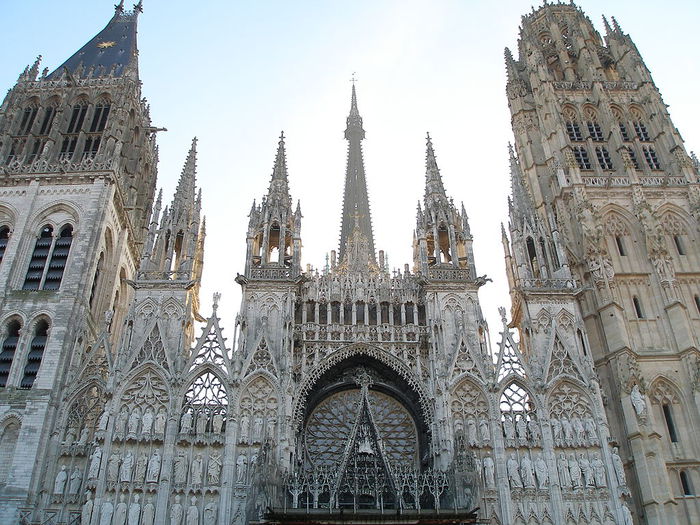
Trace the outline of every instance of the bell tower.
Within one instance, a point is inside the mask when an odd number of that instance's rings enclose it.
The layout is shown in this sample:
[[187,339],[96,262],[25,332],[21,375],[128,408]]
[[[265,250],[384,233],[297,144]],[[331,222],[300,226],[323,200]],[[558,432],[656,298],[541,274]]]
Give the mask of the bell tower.
[[613,442],[619,446],[630,490],[620,492],[625,498],[622,511],[629,505],[636,522],[653,524],[698,519],[697,509],[684,498],[700,480],[696,466],[700,445],[697,421],[700,355],[697,345],[700,316],[700,300],[694,283],[700,264],[696,247],[700,201],[697,159],[688,155],[680,135],[637,47],[615,19],[604,19],[605,35],[601,35],[577,5],[547,4],[522,18],[517,59],[506,49],[507,94],[515,140],[515,152],[511,152],[513,188],[509,242],[505,241],[514,320],[527,347],[539,348],[536,335],[549,325],[550,335],[556,319],[533,311],[534,297],[575,302],[577,312],[571,321],[578,334],[569,349],[595,362]]
[[39,505],[43,488],[40,473],[44,469],[61,393],[67,380],[68,367],[106,330],[106,338],[115,341],[133,293],[126,282],[133,279],[141,257],[155,190],[157,151],[148,105],[142,97],[138,68],[137,21],[142,10],[140,2],[129,12],[120,1],[106,27],[52,73],[41,67],[41,56],[22,72],[0,106],[0,184],[3,194],[0,206],[0,342],[0,434],[8,438],[3,440],[3,465],[0,470],[0,523],[10,523],[17,505]]

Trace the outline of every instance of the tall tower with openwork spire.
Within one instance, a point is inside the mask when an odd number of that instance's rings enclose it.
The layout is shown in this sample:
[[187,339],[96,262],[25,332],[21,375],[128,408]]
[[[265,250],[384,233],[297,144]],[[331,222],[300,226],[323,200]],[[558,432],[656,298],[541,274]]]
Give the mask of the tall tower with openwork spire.
[[363,121],[358,109],[355,85],[353,81],[350,112],[347,118],[347,124],[345,132],[345,138],[348,142],[347,165],[346,169],[339,249],[339,258],[342,265],[347,255],[347,245],[356,227],[366,240],[368,247],[369,262],[376,263],[376,257],[366,177],[362,149],[362,141],[365,137],[365,131],[363,127]]
[[[700,262],[696,248],[700,202],[698,164],[689,156],[660,93],[633,40],[613,18],[611,24],[604,18],[604,37],[577,5],[547,4],[522,17],[517,59],[506,49],[507,94],[515,140],[515,152],[511,151],[513,186],[508,237],[504,235],[512,303],[513,325],[518,328],[526,351],[545,358],[564,336],[572,338],[567,350],[585,361],[593,360],[598,379],[592,380],[593,408],[598,390],[604,398],[611,443],[620,449],[616,464],[617,480],[627,483],[615,496],[621,520],[632,514],[636,524],[693,523],[700,521],[697,505],[686,497],[700,481],[697,458],[700,451],[698,415],[700,383],[700,298],[695,285]],[[572,314],[569,320],[558,318],[551,302]],[[574,501],[575,491],[561,490],[564,501]]]

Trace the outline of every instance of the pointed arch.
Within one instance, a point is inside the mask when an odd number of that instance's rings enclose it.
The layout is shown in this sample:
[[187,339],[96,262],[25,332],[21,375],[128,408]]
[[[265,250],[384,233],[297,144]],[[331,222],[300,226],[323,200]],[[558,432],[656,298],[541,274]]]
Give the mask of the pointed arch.
[[200,436],[211,432],[220,434],[224,429],[229,412],[230,396],[222,371],[211,364],[205,364],[194,369],[189,375],[188,385],[182,397],[182,407],[180,413],[180,432],[184,434],[194,433]]
[[266,438],[275,436],[276,427],[281,395],[274,379],[270,377],[268,373],[257,373],[247,379],[240,391],[237,401],[239,423],[237,441],[245,443],[262,443]]
[[0,487],[5,485],[8,481],[9,474],[19,435],[22,423],[21,415],[10,413],[4,415],[0,422],[0,457],[4,458],[0,463]]
[[[166,382],[160,370],[151,363],[147,363],[134,369],[124,380],[125,386],[115,397],[119,402],[115,409],[116,419],[114,430],[114,440],[121,440],[142,435],[150,436],[154,432],[153,423],[161,418],[163,422],[171,407],[173,398]],[[163,439],[162,432],[155,431],[156,438]]]
[[354,343],[340,349],[326,357],[314,367],[300,386],[298,395],[293,406],[294,423],[296,427],[300,426],[307,400],[309,394],[320,377],[330,369],[339,363],[356,355],[364,355],[376,359],[396,372],[418,396],[422,415],[429,426],[433,420],[433,403],[425,389],[421,380],[403,362],[379,347],[363,343]]
[[69,407],[65,414],[62,428],[64,429],[63,436],[64,444],[71,445],[70,439],[86,443],[94,439],[99,418],[104,410],[106,402],[106,397],[104,386],[96,381],[90,381],[87,385],[81,385],[67,400],[66,406]]
[[586,392],[583,383],[568,378],[560,379],[560,380],[551,387],[547,400],[547,404],[550,418],[555,418],[559,419],[563,417],[569,418],[574,417],[578,417],[581,419],[594,416],[591,409],[592,401],[590,397]]

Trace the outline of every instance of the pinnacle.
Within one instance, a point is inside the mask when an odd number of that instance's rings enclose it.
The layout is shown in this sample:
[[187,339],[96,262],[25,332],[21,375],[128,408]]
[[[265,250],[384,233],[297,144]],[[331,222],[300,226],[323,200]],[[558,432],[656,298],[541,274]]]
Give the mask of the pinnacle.
[[425,196],[427,201],[428,196],[437,194],[442,198],[446,198],[445,191],[436,159],[435,153],[430,135],[427,132],[426,141],[426,179]]

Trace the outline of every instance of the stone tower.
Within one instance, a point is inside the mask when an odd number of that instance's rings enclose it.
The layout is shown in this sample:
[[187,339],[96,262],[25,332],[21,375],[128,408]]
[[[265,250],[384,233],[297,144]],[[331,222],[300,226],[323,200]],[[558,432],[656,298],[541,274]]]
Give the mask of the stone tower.
[[510,203],[509,239],[503,234],[512,302],[512,325],[519,330],[523,352],[542,367],[555,354],[595,364],[596,375],[589,376],[591,408],[600,419],[603,397],[610,439],[617,447],[625,469],[629,490],[619,490],[639,522],[653,524],[699,522],[700,511],[694,499],[684,499],[700,483],[698,422],[700,297],[695,276],[700,269],[697,245],[700,202],[697,159],[688,155],[659,92],[634,43],[617,22],[604,20],[606,34],[603,39],[578,6],[548,3],[522,18],[517,61],[506,48],[507,94],[516,146],[511,152],[512,199]]
[[3,342],[0,357],[0,425],[2,441],[0,522],[8,523],[13,514],[8,509],[27,504],[38,505],[45,490],[41,474],[52,454],[61,397],[67,384],[69,369],[101,334],[105,343],[114,343],[133,294],[126,281],[135,277],[148,227],[148,218],[154,195],[157,153],[148,108],[141,96],[137,57],[136,26],[141,4],[128,13],[120,3],[107,26],[54,72],[40,71],[40,59],[23,71],[0,107],[0,184],[3,188],[0,209],[0,338]]

